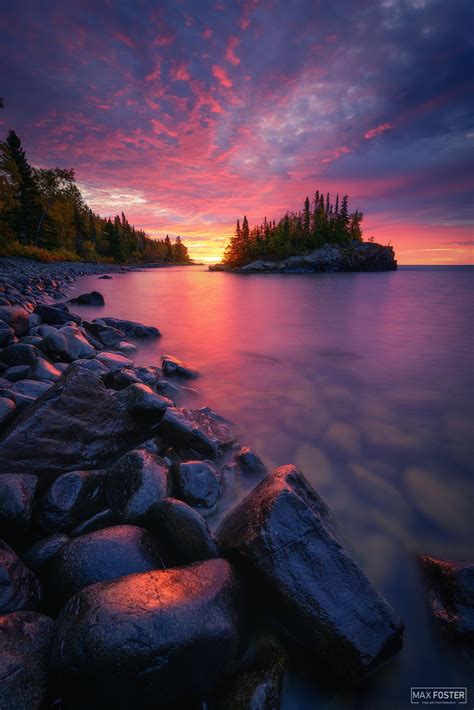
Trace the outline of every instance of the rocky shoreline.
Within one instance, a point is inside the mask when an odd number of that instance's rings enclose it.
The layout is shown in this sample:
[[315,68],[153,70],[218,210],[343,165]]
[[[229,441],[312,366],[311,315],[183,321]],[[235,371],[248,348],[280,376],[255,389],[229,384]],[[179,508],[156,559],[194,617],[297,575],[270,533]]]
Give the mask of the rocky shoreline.
[[272,261],[258,260],[240,267],[230,268],[223,264],[217,264],[209,266],[209,271],[223,271],[242,274],[265,273],[298,274],[302,273],[391,271],[397,269],[394,251],[391,246],[385,246],[371,242],[359,242],[355,241],[347,245],[341,246],[333,244],[327,244],[320,248],[308,253],[290,257],[279,261]]
[[[268,474],[258,455],[238,442],[236,427],[208,408],[182,408],[187,383],[200,374],[178,359],[164,355],[159,366],[135,367],[132,357],[141,339],[161,337],[157,327],[109,317],[87,322],[74,312],[66,291],[76,276],[97,273],[98,279],[124,269],[81,264],[26,264],[19,260],[0,260],[0,669],[1,708],[142,708],[278,709],[285,676],[291,659],[306,667],[308,672],[342,687],[357,683],[400,650],[404,624],[344,549],[328,507],[294,465],[285,465]],[[253,490],[235,508],[225,511],[226,493],[240,481]],[[79,303],[101,303],[100,292],[80,295]],[[210,532],[216,511],[226,516],[216,532]]]

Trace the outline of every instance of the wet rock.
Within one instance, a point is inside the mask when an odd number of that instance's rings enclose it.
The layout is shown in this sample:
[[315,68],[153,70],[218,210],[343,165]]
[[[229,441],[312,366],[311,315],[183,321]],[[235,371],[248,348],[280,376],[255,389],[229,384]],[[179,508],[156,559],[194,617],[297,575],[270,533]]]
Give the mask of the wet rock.
[[122,525],[99,530],[72,539],[58,551],[49,564],[46,572],[45,585],[48,594],[54,605],[60,608],[67,599],[80,590],[90,585],[119,578],[134,573],[164,568],[157,544],[149,532],[139,527],[128,525]]
[[235,428],[231,423],[208,408],[194,410],[169,407],[157,429],[157,432],[163,440],[181,454],[185,455],[189,458],[208,458],[214,460],[234,443],[236,439],[236,433]]
[[87,340],[81,332],[76,326],[65,326],[44,338],[41,345],[42,350],[54,360],[66,362],[72,362],[79,359],[86,359],[94,357],[96,353],[95,349]]
[[247,447],[242,447],[236,455],[235,459],[241,470],[246,473],[254,475],[266,475],[267,471],[265,466],[260,458],[251,450]]
[[114,349],[124,338],[124,333],[117,329],[97,322],[85,322],[84,327],[87,333],[95,338],[105,347]]
[[159,337],[161,334],[157,327],[147,326],[137,322],[110,317],[104,317],[106,318],[95,319],[93,322],[110,326],[119,330],[128,337],[135,338],[142,338]]
[[150,508],[153,504],[169,495],[171,490],[168,468],[159,457],[144,449],[137,449],[127,453],[114,464],[107,472],[107,500],[110,508],[120,520],[129,523],[143,523]]
[[108,701],[113,707],[118,698],[124,707],[155,707],[184,701],[188,698],[207,696],[234,668],[239,649],[240,591],[232,569],[226,561],[217,558],[186,567],[132,575],[112,582],[98,584],[83,590],[66,604],[56,623],[52,654],[52,665],[58,677],[62,677],[64,686],[70,692],[87,681],[105,692]]
[[37,358],[41,356],[41,351],[33,345],[22,343],[18,343],[7,347],[0,351],[0,360],[9,366],[28,365],[32,365]]
[[112,510],[107,508],[100,511],[86,520],[82,522],[73,529],[70,532],[71,537],[77,537],[92,532],[113,526],[118,525],[120,521]]
[[105,381],[107,387],[117,390],[122,390],[132,384],[142,384],[141,380],[133,367],[125,367],[115,370],[111,370],[110,374],[106,376]]
[[42,538],[31,545],[23,552],[21,556],[23,561],[28,568],[35,573],[39,573],[45,566],[69,540],[69,536],[63,533],[56,533]]
[[25,379],[16,382],[11,388],[13,393],[23,395],[35,399],[39,397],[52,386],[52,382],[47,382]]
[[151,423],[156,424],[162,420],[167,409],[172,403],[165,398],[155,393],[151,388],[143,384],[139,383],[130,385],[118,393],[117,398],[124,403],[130,413],[137,417],[145,419]]
[[105,301],[103,296],[100,292],[92,291],[92,292],[80,295],[69,300],[69,303],[84,305],[99,306],[105,305]]
[[11,367],[4,371],[3,376],[6,379],[10,380],[11,382],[15,382],[23,379],[27,377],[30,369],[28,365],[19,365]]
[[186,378],[197,378],[199,375],[198,371],[191,368],[187,363],[170,356],[162,356],[162,368],[165,376],[170,376]]
[[133,362],[129,359],[117,353],[103,351],[97,354],[97,359],[105,365],[110,371],[114,371],[119,370],[125,367],[133,367]]
[[210,704],[210,710],[279,710],[281,703],[284,677],[288,667],[288,659],[286,651],[274,637],[265,636],[256,640],[248,649],[242,661],[240,670]]
[[180,566],[203,560],[217,558],[221,556],[219,547],[203,517],[194,509],[182,501],[171,498],[166,498],[152,505],[147,514],[145,524],[146,528],[156,535],[167,551],[167,556],[170,566]]
[[0,320],[13,329],[14,333],[18,336],[27,335],[29,326],[28,323],[28,312],[22,307],[14,305],[8,306],[9,305],[0,306]]
[[28,317],[28,326],[30,331],[32,330],[31,329],[40,325],[41,325],[41,319],[39,315],[35,313],[31,313]]
[[63,376],[38,400],[18,416],[0,441],[0,468],[11,473],[21,473],[25,471],[36,474],[44,481],[52,480],[61,474],[78,469],[101,469],[124,453],[151,437],[154,421],[150,421],[145,417],[135,417],[127,410],[127,402],[119,399],[115,391],[107,389],[103,382],[103,367],[95,360],[77,362],[69,366]]
[[474,562],[441,560],[427,555],[420,555],[420,559],[429,584],[429,590],[428,601],[432,612],[443,630],[456,639],[464,643],[474,650]]
[[27,474],[13,474],[3,473],[0,477],[0,537],[8,541],[15,541],[16,536],[22,536],[30,530],[33,502],[37,484],[37,477]]
[[218,471],[214,464],[210,461],[187,461],[177,465],[175,471],[175,476],[177,492],[178,497],[190,505],[199,508],[210,509],[215,506],[221,494],[221,484]]
[[41,304],[36,307],[35,312],[41,319],[42,323],[50,325],[64,325],[71,322],[78,324],[82,323],[82,318],[76,314],[70,313],[68,308],[65,305],[61,306],[50,306]]
[[39,710],[46,695],[47,685],[47,671],[49,651],[52,639],[53,621],[49,617],[30,611],[18,611],[0,617],[0,699],[2,710]]
[[109,280],[113,279],[113,277],[109,275],[105,274],[98,277],[101,280]]
[[28,378],[32,380],[36,380],[54,382],[62,375],[61,370],[44,358],[40,357],[32,364],[28,372]]
[[262,610],[267,611],[280,631],[309,651],[336,676],[348,682],[358,678],[398,651],[401,645],[403,626],[395,612],[371,584],[336,538],[328,508],[293,465],[281,467],[265,478],[225,519],[218,534],[218,540],[227,555],[239,566],[262,600]]
[[40,604],[41,594],[41,587],[37,578],[23,563],[11,548],[2,540],[0,540],[0,614],[4,614],[15,611],[22,610],[36,610]]
[[49,487],[38,504],[37,515],[37,521],[42,530],[48,532],[61,532],[70,530],[102,510],[105,506],[105,475],[103,471],[84,470],[71,472],[58,477]]
[[175,402],[180,398],[181,392],[181,388],[165,379],[157,381],[155,387],[157,392],[161,395]]
[[14,419],[16,411],[16,406],[14,402],[10,399],[4,396],[0,396],[0,432],[4,430],[10,423]]
[[26,395],[19,392],[11,392],[11,395],[14,400],[16,408],[16,413],[20,414],[28,407],[35,403],[35,398]]
[[11,326],[2,320],[0,320],[0,347],[7,347],[15,342],[15,332]]

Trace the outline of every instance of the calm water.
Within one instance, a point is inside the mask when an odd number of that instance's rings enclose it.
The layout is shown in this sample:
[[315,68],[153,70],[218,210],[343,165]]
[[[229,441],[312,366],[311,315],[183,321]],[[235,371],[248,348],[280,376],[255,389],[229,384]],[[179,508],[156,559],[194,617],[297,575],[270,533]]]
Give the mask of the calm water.
[[[202,372],[195,406],[209,405],[238,424],[242,442],[254,448],[269,467],[295,462],[333,510],[347,547],[407,623],[403,652],[356,691],[335,695],[318,689],[296,674],[291,677],[284,699],[284,709],[355,708],[375,710],[409,708],[409,686],[467,686],[470,672],[462,653],[446,644],[429,617],[416,558],[418,551],[455,559],[472,558],[474,549],[473,410],[473,270],[468,268],[406,268],[394,273],[242,276],[208,272],[202,267],[180,267],[115,276],[110,282],[87,276],[75,284],[74,293],[97,289],[105,295],[106,308],[75,308],[85,316],[113,315],[157,325],[164,335],[160,340],[140,345],[136,363],[157,365],[163,352],[185,359]],[[474,689],[471,685],[468,707],[473,705]]]

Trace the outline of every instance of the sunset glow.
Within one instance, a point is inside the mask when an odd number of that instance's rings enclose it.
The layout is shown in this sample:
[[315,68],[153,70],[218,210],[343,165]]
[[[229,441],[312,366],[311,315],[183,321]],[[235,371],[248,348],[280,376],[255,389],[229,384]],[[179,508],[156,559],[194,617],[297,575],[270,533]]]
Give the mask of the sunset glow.
[[438,0],[341,0],[337,9],[330,3],[271,0],[145,2],[141,3],[75,0],[61,6],[51,2],[4,5],[0,21],[4,110],[0,116],[0,131],[16,128],[34,166],[74,167],[81,190],[90,207],[105,217],[124,209],[130,222],[157,237],[181,235],[195,260],[218,261],[238,217],[247,215],[251,223],[280,217],[289,209],[301,209],[301,195],[313,196],[316,189],[351,195],[351,206],[364,212],[364,237],[394,245],[400,264],[459,264],[472,262],[473,247],[472,154],[474,135],[469,113],[472,76],[463,35],[471,32],[468,5],[460,2],[457,14]]

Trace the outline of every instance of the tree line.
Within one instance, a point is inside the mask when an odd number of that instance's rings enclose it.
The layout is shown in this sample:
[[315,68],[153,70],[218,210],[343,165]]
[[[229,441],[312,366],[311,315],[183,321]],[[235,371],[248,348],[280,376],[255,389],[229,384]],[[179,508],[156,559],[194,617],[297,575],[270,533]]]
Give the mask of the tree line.
[[351,213],[349,209],[349,198],[345,194],[340,202],[338,194],[333,205],[329,192],[325,195],[317,190],[313,201],[306,197],[302,212],[287,212],[283,218],[278,221],[267,221],[266,217],[262,223],[251,228],[245,215],[241,224],[237,219],[236,231],[225,249],[223,262],[230,267],[241,266],[259,259],[277,260],[304,253],[319,248],[326,244],[344,245],[354,240],[362,241],[361,225],[363,214],[358,210]]
[[4,142],[0,143],[0,254],[39,254],[41,250],[67,258],[121,262],[149,262],[190,263],[187,247],[178,236],[173,243],[169,237],[159,240],[150,239],[145,232],[130,225],[123,212],[112,219],[101,217],[92,211],[85,202],[75,182],[74,170],[57,168],[49,169],[33,167],[28,161],[20,139],[12,129]]

